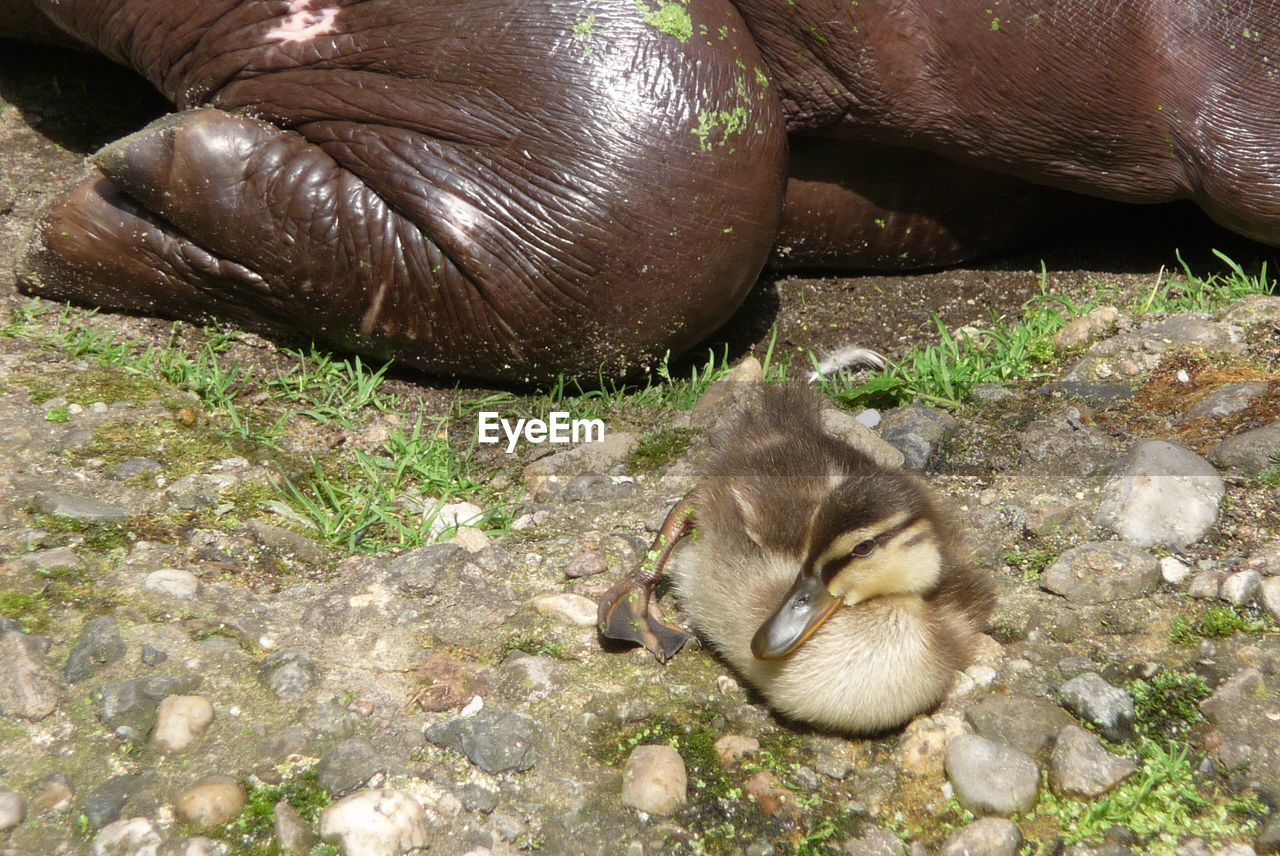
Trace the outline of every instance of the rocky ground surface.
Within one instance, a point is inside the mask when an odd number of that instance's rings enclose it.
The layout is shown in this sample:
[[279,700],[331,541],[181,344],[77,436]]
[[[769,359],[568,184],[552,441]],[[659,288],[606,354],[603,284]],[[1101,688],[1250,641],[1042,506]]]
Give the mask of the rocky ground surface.
[[[667,507],[693,483],[707,430],[732,403],[718,386],[697,405],[610,425],[607,445],[547,455],[548,446],[470,450],[509,509],[510,530],[493,536],[465,527],[445,543],[373,553],[333,545],[280,512],[280,485],[334,450],[376,450],[413,414],[449,414],[457,401],[489,395],[398,378],[388,383],[405,408],[341,425],[296,412],[271,444],[227,438],[234,426],[183,385],[95,361],[112,341],[198,352],[207,334],[155,320],[97,316],[28,303],[5,282],[0,354],[0,853],[134,856],[250,853],[629,854],[1106,854],[1169,852],[1241,856],[1280,849],[1280,636],[1280,498],[1273,458],[1280,452],[1280,297],[1250,297],[1214,315],[1098,313],[1079,323],[1042,380],[976,389],[973,403],[949,415],[919,405],[854,416],[955,503],[1001,599],[982,652],[941,708],[892,733],[855,739],[779,721],[710,652],[694,646],[663,668],[642,652],[605,650],[594,632],[594,599],[642,556]],[[5,68],[0,151],[5,167],[2,267],[7,271],[40,200],[74,175],[82,153],[155,107],[135,88],[136,108],[86,122],[80,110],[132,85],[95,65],[28,52]],[[958,325],[982,314],[976,296],[996,289],[1016,306],[1039,280],[1035,271],[989,268],[912,278],[898,327],[884,326],[882,298],[850,310],[876,322],[849,323],[851,281],[785,279],[773,284],[774,309],[738,323],[779,322],[784,347],[877,330],[867,343],[892,351],[936,308]],[[273,345],[249,335],[228,337],[220,358],[244,371],[231,395],[248,406],[292,361]],[[663,425],[680,425],[692,442],[684,452],[637,462],[641,439]],[[1150,288],[1156,271],[1055,273],[1055,287],[1102,277]],[[465,452],[468,417],[450,426]]]

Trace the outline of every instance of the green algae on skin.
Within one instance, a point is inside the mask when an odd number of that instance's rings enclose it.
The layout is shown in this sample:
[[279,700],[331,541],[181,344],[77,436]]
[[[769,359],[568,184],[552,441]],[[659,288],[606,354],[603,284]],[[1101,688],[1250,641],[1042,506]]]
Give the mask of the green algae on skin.
[[698,116],[698,123],[691,131],[698,139],[700,151],[710,151],[712,147],[711,135],[718,130],[720,137],[716,145],[724,146],[730,135],[741,133],[747,125],[748,112],[744,106],[739,106],[726,110],[701,111]]
[[655,9],[642,0],[637,0],[636,5],[644,23],[684,43],[693,36],[693,24],[687,9],[680,3],[665,0]]

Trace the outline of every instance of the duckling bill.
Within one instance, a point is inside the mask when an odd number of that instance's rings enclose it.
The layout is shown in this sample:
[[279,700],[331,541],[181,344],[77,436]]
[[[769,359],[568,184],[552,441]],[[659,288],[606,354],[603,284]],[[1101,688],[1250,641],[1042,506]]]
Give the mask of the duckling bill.
[[[950,689],[956,671],[968,664],[995,600],[990,579],[968,562],[957,526],[916,475],[879,465],[861,451],[829,434],[822,425],[822,398],[805,386],[762,385],[729,428],[715,438],[712,460],[694,492],[672,510],[645,561],[600,600],[599,627],[605,637],[643,644],[662,663],[678,652],[690,635],[661,615],[652,595],[655,582],[670,568],[679,602],[693,627],[781,714],[834,730],[867,733],[892,728],[937,705]],[[673,556],[675,545],[696,528],[696,536]]]

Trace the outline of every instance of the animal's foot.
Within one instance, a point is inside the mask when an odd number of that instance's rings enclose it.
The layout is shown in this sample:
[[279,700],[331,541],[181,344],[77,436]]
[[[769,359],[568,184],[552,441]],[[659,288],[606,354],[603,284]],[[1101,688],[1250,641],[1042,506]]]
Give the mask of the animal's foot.
[[599,601],[598,627],[601,634],[608,639],[642,645],[661,663],[665,663],[679,652],[691,637],[689,633],[665,619],[653,597],[652,586],[632,575],[616,583]]

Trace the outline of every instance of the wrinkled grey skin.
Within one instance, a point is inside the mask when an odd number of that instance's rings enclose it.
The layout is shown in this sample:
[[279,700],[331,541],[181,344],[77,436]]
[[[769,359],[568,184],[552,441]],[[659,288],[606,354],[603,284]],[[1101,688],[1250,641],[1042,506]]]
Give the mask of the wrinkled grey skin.
[[557,4],[324,0],[0,0],[0,33],[77,44],[139,71],[175,104],[178,112],[95,155],[85,181],[49,208],[19,274],[31,293],[184,318],[230,317],[260,329],[304,332],[332,345],[445,373],[506,382],[626,372],[697,343],[741,303],[772,248],[780,266],[936,266],[1000,247],[1041,222],[1088,206],[1075,193],[1132,203],[1190,198],[1227,227],[1267,243],[1280,244],[1280,91],[1271,60],[1280,44],[1280,2],[1066,0],[1034,9],[1021,2],[823,0],[574,0]]

